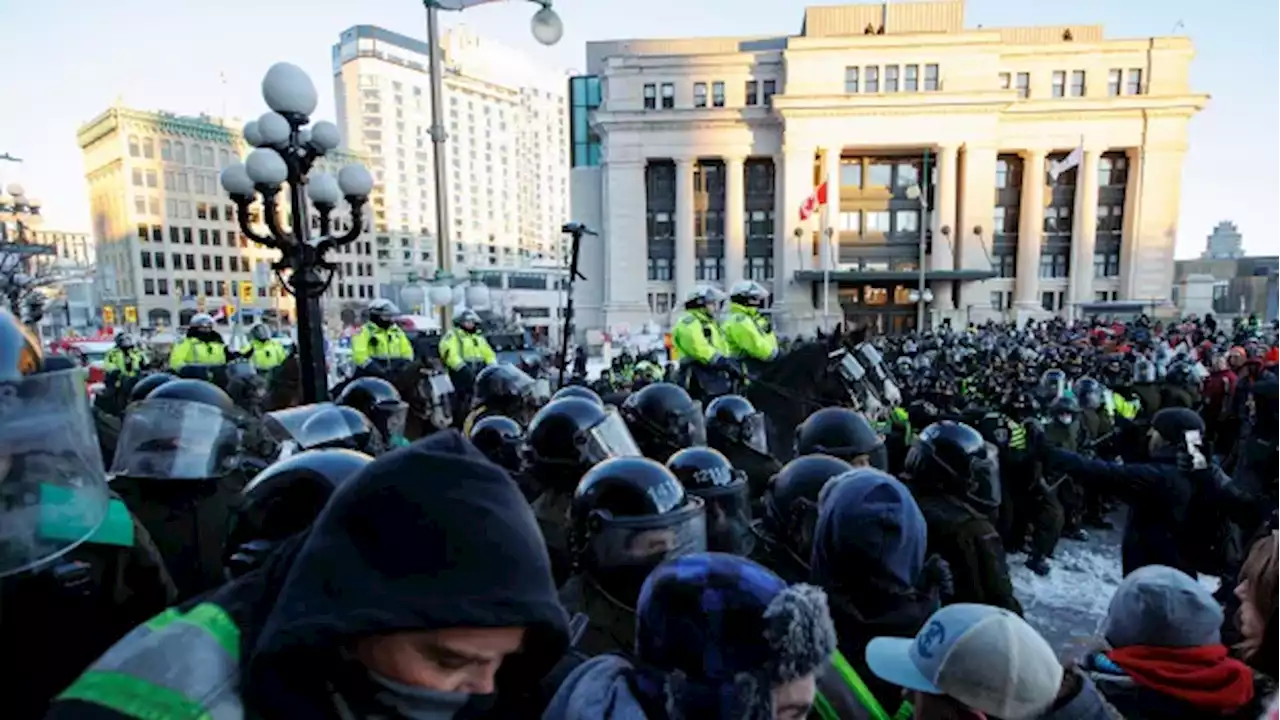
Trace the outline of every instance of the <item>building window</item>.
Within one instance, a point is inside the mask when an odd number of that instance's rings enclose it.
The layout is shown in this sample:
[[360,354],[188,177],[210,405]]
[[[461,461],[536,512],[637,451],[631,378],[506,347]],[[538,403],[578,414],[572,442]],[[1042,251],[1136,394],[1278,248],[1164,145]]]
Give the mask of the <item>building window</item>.
[[130,135],[128,139],[129,156],[136,158],[140,156],[140,149],[138,137]]
[[1105,278],[1118,277],[1120,273],[1120,254],[1118,249],[1100,252],[1095,252],[1093,259],[1093,271],[1094,278],[1101,279]]
[[773,97],[776,91],[776,81],[772,80],[764,80],[762,87],[762,105],[771,106]]
[[745,106],[755,106],[759,104],[758,91],[758,82],[753,80],[745,81]]
[[725,106],[725,86],[723,81],[716,81],[712,83],[712,104],[714,107],[721,108]]
[[1009,163],[1005,160],[997,160],[996,165],[996,174],[995,187],[998,189],[1006,189],[1009,187],[1010,177],[1011,176]]
[[1084,97],[1086,93],[1086,73],[1082,70],[1076,70],[1071,73],[1070,95],[1073,97]]
[[693,103],[695,108],[703,108],[707,107],[707,102],[708,98],[707,91],[707,84],[704,82],[695,82],[693,90]]
[[1030,74],[1026,72],[1020,72],[1016,74],[1016,88],[1019,98],[1025,99],[1030,97]]
[[773,258],[770,256],[756,256],[747,259],[746,275],[750,279],[756,281],[767,281],[773,279]]
[[656,109],[656,85],[651,83],[649,84],[645,84],[643,89],[644,105],[644,109]]
[[1099,159],[1098,172],[1098,182],[1100,187],[1124,187],[1127,183],[1127,158],[1122,155],[1105,155]]
[[899,74],[900,68],[896,65],[889,65],[884,68],[885,73],[884,92],[897,92],[899,88]]
[[935,64],[927,64],[925,67],[924,90],[928,92],[937,91],[939,88],[939,65]]
[[144,278],[143,283],[144,291],[144,295],[151,296],[155,294],[155,281],[151,278]]
[[1011,251],[1006,253],[996,254],[993,258],[993,270],[995,270],[1000,278],[1016,278],[1016,254]]
[[1129,69],[1126,87],[1126,94],[1133,95],[1138,95],[1143,94],[1142,75],[1143,71],[1140,69]]
[[919,88],[919,78],[918,80],[919,69],[918,65],[906,65],[904,69],[904,83],[903,90],[906,92],[916,92]]
[[158,294],[164,296],[169,295],[169,290],[168,283],[167,279],[162,278],[157,280],[157,284]]
[[871,188],[890,187],[893,179],[893,166],[892,161],[876,159],[872,159],[868,165],[866,183],[866,187]]
[[675,92],[673,83],[661,83],[661,97],[662,103],[661,107],[664,109],[673,109],[675,106]]
[[869,93],[879,93],[879,66],[869,66],[864,69],[865,77],[865,90]]
[[160,144],[161,152],[161,159],[167,161],[172,160],[172,145],[171,141],[167,139],[163,139]]
[[222,272],[224,269],[223,256],[214,256],[214,271],[218,272]]
[[855,94],[859,92],[859,68],[856,66],[847,66],[845,69],[845,93],[851,94]]
[[891,214],[887,211],[866,211],[864,227],[866,233],[887,233],[891,231]]
[[1041,304],[1043,311],[1052,312],[1055,310],[1055,297],[1056,293],[1051,291],[1041,292]]
[[895,212],[895,232],[899,234],[915,233],[919,233],[920,227],[920,218],[919,211],[915,210],[899,210]]
[[672,280],[672,271],[670,258],[648,258],[648,279],[652,281],[668,281]]
[[142,268],[147,269],[152,268],[152,256],[150,252],[146,251],[142,251],[140,254],[140,263]]
[[861,159],[842,159],[840,167],[840,186],[860,189],[862,185],[862,164]]
[[202,270],[207,271],[211,271],[211,257],[207,255],[201,255],[201,266]]
[[1108,74],[1108,96],[1117,96],[1121,95],[1123,70],[1119,69],[1111,69]]
[[1065,71],[1054,71],[1052,74],[1052,87],[1051,96],[1054,98],[1061,98],[1065,96],[1066,84],[1066,75]]
[[1043,253],[1039,260],[1039,277],[1044,278],[1066,278],[1068,274],[1069,260],[1068,256],[1065,252]]
[[859,233],[861,232],[861,212],[857,211],[845,211],[840,213],[839,218],[841,231]]
[[1011,89],[1012,85],[1012,77],[1011,73],[1003,72],[998,74],[998,81],[999,89],[1006,90]]

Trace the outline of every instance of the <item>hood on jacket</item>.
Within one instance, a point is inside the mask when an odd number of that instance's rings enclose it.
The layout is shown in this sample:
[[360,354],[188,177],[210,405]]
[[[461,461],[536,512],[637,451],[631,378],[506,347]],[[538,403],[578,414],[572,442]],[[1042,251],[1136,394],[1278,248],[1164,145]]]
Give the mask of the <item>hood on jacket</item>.
[[832,488],[820,507],[811,557],[811,580],[822,587],[854,589],[871,580],[888,589],[908,590],[917,587],[925,564],[927,544],[926,521],[912,494],[900,481],[878,470],[866,468],[845,473],[827,487]]
[[246,697],[261,716],[322,716],[329,703],[323,657],[338,657],[337,649],[355,637],[404,631],[468,627],[525,627],[526,633],[520,660],[531,663],[528,672],[546,672],[567,647],[567,617],[559,604],[545,547],[530,507],[506,472],[489,462],[458,433],[449,430],[380,457],[339,489],[300,541],[246,654]]
[[576,668],[564,681],[543,714],[544,720],[647,720],[646,714],[631,689],[631,679],[635,669],[619,655],[602,655],[589,660]]

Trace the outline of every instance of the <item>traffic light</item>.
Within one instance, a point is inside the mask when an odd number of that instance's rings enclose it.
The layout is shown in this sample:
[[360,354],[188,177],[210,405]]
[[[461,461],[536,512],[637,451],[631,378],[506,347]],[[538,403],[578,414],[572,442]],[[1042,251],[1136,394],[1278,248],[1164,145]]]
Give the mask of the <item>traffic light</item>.
[[252,283],[246,281],[242,281],[239,286],[239,296],[242,304],[248,304],[254,302],[254,287]]
[[224,315],[226,318],[230,318],[234,316],[236,312],[235,306],[231,304],[226,304],[223,309],[224,311]]
[[115,322],[115,315],[114,308],[110,306],[104,306],[102,309],[102,320],[105,325],[113,325]]

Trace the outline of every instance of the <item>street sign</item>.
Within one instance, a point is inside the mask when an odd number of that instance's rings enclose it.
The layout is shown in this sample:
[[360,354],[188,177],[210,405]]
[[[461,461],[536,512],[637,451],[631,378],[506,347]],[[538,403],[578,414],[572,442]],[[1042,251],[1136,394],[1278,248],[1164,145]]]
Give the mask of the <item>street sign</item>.
[[241,281],[239,285],[239,292],[240,302],[243,304],[248,304],[253,303],[255,295],[254,290],[254,285],[247,281]]
[[104,325],[113,325],[115,322],[115,314],[114,307],[110,306],[104,306],[102,309],[102,318]]
[[124,306],[124,320],[126,324],[137,324],[138,321],[137,310],[136,306]]

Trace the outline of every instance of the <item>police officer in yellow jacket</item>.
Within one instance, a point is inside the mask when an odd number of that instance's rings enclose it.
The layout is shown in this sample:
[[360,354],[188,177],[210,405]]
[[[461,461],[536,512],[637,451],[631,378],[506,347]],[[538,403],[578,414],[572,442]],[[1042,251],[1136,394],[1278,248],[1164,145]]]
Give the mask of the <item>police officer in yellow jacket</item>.
[[222,366],[227,363],[226,347],[223,338],[215,329],[212,317],[205,313],[197,313],[190,321],[185,338],[173,347],[169,359],[171,370],[178,371],[188,365]]
[[128,333],[119,333],[115,339],[115,347],[108,350],[104,358],[104,370],[110,377],[114,375],[118,378],[132,378],[138,375],[146,368],[147,360],[145,353],[137,347],[134,337]]
[[399,314],[398,308],[390,301],[385,299],[379,299],[370,303],[367,311],[369,320],[351,339],[352,362],[359,368],[373,361],[412,360],[414,356],[413,349],[407,336],[401,328],[394,323],[394,317]]
[[672,333],[673,345],[681,359],[683,384],[695,399],[707,400],[731,392],[730,374],[737,371],[729,357],[729,349],[716,318],[723,296],[716,288],[700,287],[691,292],[685,302],[686,311],[676,323]]
[[730,291],[730,307],[728,316],[722,326],[725,339],[731,357],[750,363],[771,362],[778,354],[778,343],[769,318],[761,313],[769,295],[768,291],[756,282],[747,280],[735,284]]
[[454,319],[454,328],[445,335],[439,346],[439,354],[441,359],[451,373],[459,373],[468,363],[478,363],[485,367],[496,364],[496,355],[479,329],[480,318],[473,310],[465,310]]
[[264,324],[259,323],[250,329],[250,346],[252,350],[251,360],[256,369],[260,371],[270,370],[282,364],[288,353],[280,342],[272,338],[270,329]]

